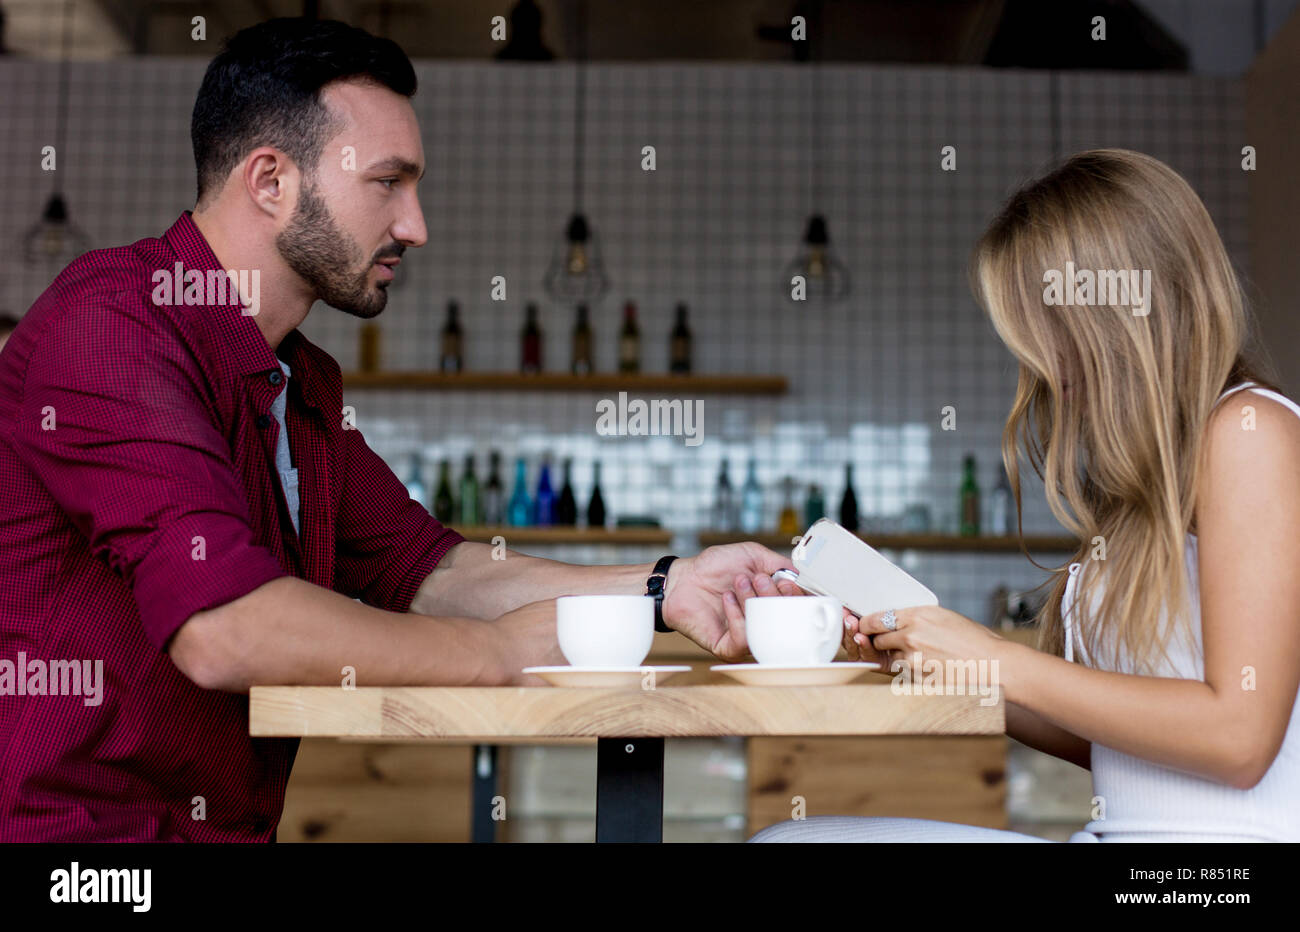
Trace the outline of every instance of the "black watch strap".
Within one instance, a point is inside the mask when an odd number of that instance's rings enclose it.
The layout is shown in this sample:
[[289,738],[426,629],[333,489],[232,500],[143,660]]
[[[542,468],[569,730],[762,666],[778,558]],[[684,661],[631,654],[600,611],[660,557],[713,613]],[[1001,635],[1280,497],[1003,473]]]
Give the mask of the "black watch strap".
[[655,601],[654,614],[655,630],[659,632],[669,632],[674,630],[665,624],[662,613],[662,605],[665,593],[664,589],[669,568],[673,561],[678,558],[674,555],[668,555],[660,558],[655,565],[651,575],[647,581],[647,595],[653,597]]

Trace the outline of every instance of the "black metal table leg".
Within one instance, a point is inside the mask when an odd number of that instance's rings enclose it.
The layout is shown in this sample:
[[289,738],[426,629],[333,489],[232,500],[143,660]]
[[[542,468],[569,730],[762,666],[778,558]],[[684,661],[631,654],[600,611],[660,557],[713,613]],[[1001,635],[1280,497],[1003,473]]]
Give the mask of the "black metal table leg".
[[662,843],[663,807],[664,738],[599,738],[598,743],[596,835],[597,843],[617,842]]
[[498,795],[497,745],[474,745],[472,764],[473,770],[471,812],[471,841],[477,843],[487,843],[496,841],[497,820],[493,819],[494,798]]

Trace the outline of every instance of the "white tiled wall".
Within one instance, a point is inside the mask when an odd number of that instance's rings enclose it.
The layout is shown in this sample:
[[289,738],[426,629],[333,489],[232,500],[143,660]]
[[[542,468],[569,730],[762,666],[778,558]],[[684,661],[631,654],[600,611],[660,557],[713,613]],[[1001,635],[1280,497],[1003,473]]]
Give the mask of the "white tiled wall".
[[[673,546],[688,553],[706,514],[719,461],[728,457],[735,486],[748,456],[757,455],[770,524],[775,524],[781,475],[822,484],[832,511],[842,491],[843,463],[853,461],[862,511],[889,519],[910,502],[926,502],[938,526],[954,522],[961,456],[973,451],[985,492],[995,484],[1001,426],[1016,384],[1014,363],[972,301],[965,282],[968,251],[1003,197],[1052,159],[1050,76],[1036,72],[826,65],[820,77],[819,188],[834,247],[851,273],[854,291],[841,305],[792,307],[780,294],[780,271],[793,256],[810,209],[810,72],[796,65],[602,64],[588,68],[584,207],[601,241],[613,290],[592,313],[598,369],[612,369],[621,303],[631,297],[640,307],[645,368],[665,369],[672,306],[689,304],[697,372],[785,374],[792,388],[784,398],[704,397],[704,443],[687,447],[680,438],[606,438],[595,435],[595,394],[349,392],[362,432],[401,474],[416,446],[433,462],[450,455],[458,472],[465,452],[500,448],[507,459],[574,456],[578,497],[585,502],[593,458],[602,460],[605,497],[612,514],[652,512],[680,533]],[[447,299],[461,303],[469,369],[513,369],[525,301],[541,304],[548,369],[566,368],[573,309],[549,304],[539,284],[571,207],[574,67],[420,62],[416,100],[429,168],[421,190],[431,239],[426,248],[408,252],[381,323],[385,368],[433,368]],[[75,65],[69,138],[59,171],[74,218],[100,246],[161,233],[194,198],[188,120],[204,61],[148,59]],[[1102,145],[1141,148],[1183,171],[1206,201],[1235,259],[1244,267],[1246,236],[1242,83],[1234,78],[1074,73],[1059,77],[1061,153]],[[49,280],[50,270],[22,268],[17,243],[44,203],[52,178],[39,170],[40,148],[54,140],[55,65],[0,60],[0,243],[0,304],[21,314]],[[1019,556],[909,556],[910,566],[953,608],[983,619],[988,592],[999,582],[1027,588],[1045,577]],[[356,365],[357,321],[319,304],[303,328],[350,369]],[[1056,527],[1036,485],[1027,482],[1026,530],[1050,532]],[[562,552],[581,560],[650,559],[653,552],[594,549]],[[509,301],[488,300],[493,275],[507,277]],[[940,172],[940,148],[956,146],[958,171]],[[957,430],[938,429],[945,405],[957,408]],[[657,172],[639,168],[644,145],[656,148]]]

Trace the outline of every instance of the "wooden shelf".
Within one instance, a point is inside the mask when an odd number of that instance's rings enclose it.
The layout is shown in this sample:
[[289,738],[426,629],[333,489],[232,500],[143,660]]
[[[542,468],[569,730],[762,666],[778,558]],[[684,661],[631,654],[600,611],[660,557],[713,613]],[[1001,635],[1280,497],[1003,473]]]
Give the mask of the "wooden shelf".
[[[922,534],[860,534],[860,537],[876,549],[919,550],[942,552],[1019,553],[1021,549],[1020,538],[987,536],[971,537],[930,533]],[[753,540],[775,550],[789,550],[793,545],[790,537],[770,532],[765,532],[748,535],[738,532],[701,531],[698,535],[701,547],[747,540]],[[1077,548],[1077,540],[1067,536],[1040,536],[1025,537],[1026,548],[1031,552],[1046,553],[1071,553]]]
[[343,387],[352,389],[582,391],[679,394],[735,394],[778,395],[787,392],[788,382],[784,376],[724,375],[676,375],[665,373],[641,373],[635,374],[599,373],[583,376],[557,372],[526,374],[515,372],[473,372],[451,373],[415,371],[392,371],[388,372],[351,372],[343,374]]
[[[595,528],[564,526],[537,527],[487,526],[464,526],[452,524],[455,529],[470,541],[489,543],[498,535],[504,538],[508,546],[547,544],[604,544],[628,546],[662,546],[670,544],[674,533],[666,528]],[[968,537],[934,534],[892,534],[858,535],[877,549],[920,550],[940,552],[1020,553],[1020,540],[1014,537]],[[743,541],[755,541],[774,550],[787,551],[793,546],[789,538],[770,532],[747,534],[736,532],[702,531],[698,533],[700,547]],[[1030,536],[1025,539],[1028,551],[1039,553],[1070,553],[1077,547],[1073,538],[1060,536]]]
[[640,545],[653,545],[666,546],[672,540],[672,531],[660,528],[617,528],[611,529],[562,526],[541,527],[483,526],[463,526],[452,524],[453,528],[467,539],[476,542],[491,543],[493,538],[499,535],[503,537],[508,547],[532,544],[605,544],[629,546]]

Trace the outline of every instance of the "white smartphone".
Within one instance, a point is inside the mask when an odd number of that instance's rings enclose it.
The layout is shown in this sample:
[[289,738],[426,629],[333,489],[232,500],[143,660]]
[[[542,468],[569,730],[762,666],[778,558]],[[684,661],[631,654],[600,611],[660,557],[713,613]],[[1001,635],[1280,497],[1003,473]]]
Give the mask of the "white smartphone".
[[850,531],[826,517],[814,523],[792,549],[791,557],[797,572],[782,569],[773,575],[774,579],[788,579],[807,591],[836,598],[859,617],[893,608],[898,609],[920,605],[938,605],[938,600],[934,593]]

